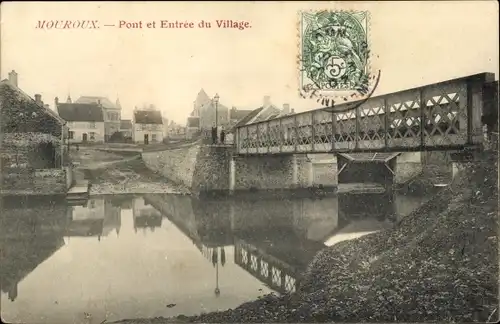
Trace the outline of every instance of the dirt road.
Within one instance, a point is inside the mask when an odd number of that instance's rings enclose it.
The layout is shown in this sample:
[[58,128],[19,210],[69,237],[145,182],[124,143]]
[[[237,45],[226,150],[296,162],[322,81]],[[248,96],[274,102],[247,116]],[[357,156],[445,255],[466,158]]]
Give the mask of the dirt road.
[[72,161],[76,162],[75,175],[76,179],[89,179],[91,183],[90,195],[112,194],[168,193],[187,194],[188,191],[179,187],[160,175],[153,172],[146,167],[138,154],[122,154],[99,151],[95,149],[86,147],[82,148],[78,151],[72,149],[71,154]]

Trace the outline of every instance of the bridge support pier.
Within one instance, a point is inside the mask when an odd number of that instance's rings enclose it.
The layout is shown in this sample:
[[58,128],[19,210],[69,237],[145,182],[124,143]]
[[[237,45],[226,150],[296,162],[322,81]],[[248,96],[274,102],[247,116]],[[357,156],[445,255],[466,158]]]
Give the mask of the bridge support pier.
[[262,190],[266,191],[273,190],[279,191],[301,189],[308,189],[314,185],[314,163],[304,155],[272,155],[268,156],[244,156],[246,157],[233,156],[229,164],[229,192],[232,193],[247,191],[257,191]]
[[229,193],[232,194],[234,193],[235,187],[236,172],[235,159],[232,155],[230,158],[229,165]]
[[296,154],[291,156],[292,172],[292,184],[291,182],[292,187],[298,187],[299,184],[298,179],[298,163]]
[[307,180],[307,186],[309,187],[313,187],[314,181],[314,165],[312,161],[308,161],[307,164],[308,173]]

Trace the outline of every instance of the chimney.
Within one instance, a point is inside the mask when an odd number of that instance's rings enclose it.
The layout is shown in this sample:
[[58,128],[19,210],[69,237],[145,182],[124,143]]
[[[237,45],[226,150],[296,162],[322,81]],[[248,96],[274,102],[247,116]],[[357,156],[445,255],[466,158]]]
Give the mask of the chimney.
[[41,95],[39,94],[35,94],[34,97],[35,97],[35,101],[38,105],[43,106],[43,103],[41,99]]
[[97,99],[97,102],[98,106],[101,106],[101,100],[99,99]]
[[54,101],[55,103],[55,108],[57,108],[59,100],[58,101],[58,97],[55,97]]
[[284,103],[286,104],[283,104],[283,113],[285,114],[289,114],[290,112],[290,105],[288,103]]
[[237,111],[237,108],[234,106],[232,106],[232,111]]
[[292,107],[291,112],[293,115],[295,112],[295,111]]
[[72,103],[72,99],[71,99],[70,95],[68,95],[66,103]]
[[271,104],[271,100],[270,96],[264,96],[263,101],[263,107],[266,108],[270,106]]
[[50,108],[49,104],[44,104],[44,106],[43,104],[44,108],[49,109],[50,109]]
[[9,77],[9,81],[14,85],[17,87],[18,87],[18,76],[17,72],[14,71],[16,70],[12,70],[8,75]]

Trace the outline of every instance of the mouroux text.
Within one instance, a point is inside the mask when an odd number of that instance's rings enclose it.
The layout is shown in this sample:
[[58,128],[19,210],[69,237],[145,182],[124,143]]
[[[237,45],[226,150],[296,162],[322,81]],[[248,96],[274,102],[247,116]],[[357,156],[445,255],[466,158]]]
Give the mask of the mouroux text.
[[99,29],[99,20],[38,20],[35,28],[42,29]]

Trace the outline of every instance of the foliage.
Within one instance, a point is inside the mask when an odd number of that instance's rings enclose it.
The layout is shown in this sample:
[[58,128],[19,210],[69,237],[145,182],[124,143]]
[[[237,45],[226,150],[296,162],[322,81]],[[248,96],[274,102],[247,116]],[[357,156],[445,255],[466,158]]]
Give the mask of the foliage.
[[4,133],[30,132],[34,132],[50,134],[59,138],[61,136],[62,128],[58,121],[44,112],[42,108],[36,104],[34,100],[26,98],[23,94],[15,90],[6,84],[0,84],[0,105],[1,109],[0,116],[0,128]]

